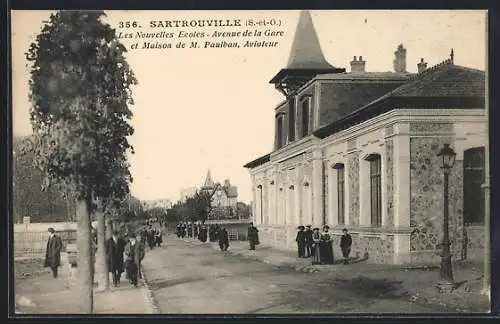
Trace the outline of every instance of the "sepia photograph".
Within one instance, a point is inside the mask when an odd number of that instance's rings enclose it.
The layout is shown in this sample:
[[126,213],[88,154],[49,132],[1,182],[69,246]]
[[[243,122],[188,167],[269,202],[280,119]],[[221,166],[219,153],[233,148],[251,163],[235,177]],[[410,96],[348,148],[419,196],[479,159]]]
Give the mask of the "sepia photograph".
[[452,314],[489,313],[491,276],[488,66],[488,12],[484,10],[156,10],[11,10],[12,141],[11,278],[15,303],[10,311],[13,316],[81,314],[150,314],[275,315]]

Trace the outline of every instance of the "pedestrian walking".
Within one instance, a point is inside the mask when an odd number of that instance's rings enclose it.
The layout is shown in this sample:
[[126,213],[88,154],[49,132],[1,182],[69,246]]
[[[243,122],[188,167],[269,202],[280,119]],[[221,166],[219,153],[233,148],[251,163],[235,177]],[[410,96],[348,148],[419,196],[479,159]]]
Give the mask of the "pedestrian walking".
[[352,238],[351,236],[346,228],[343,229],[343,234],[341,238],[340,245],[344,260],[344,264],[348,264],[349,262],[349,255],[351,251],[352,242]]
[[61,260],[62,241],[60,237],[56,234],[54,228],[48,228],[48,232],[51,233],[47,242],[45,259],[44,262],[44,267],[49,267],[51,270],[54,278],[56,278],[58,274],[58,267],[60,266]]
[[162,232],[161,228],[157,228],[156,230],[155,237],[155,246],[161,247],[161,243],[163,243],[162,236]]
[[298,250],[298,257],[300,258],[304,258],[305,256],[305,246],[306,242],[305,231],[305,227],[301,225],[301,226],[298,227],[298,231],[297,234],[296,239]]
[[312,264],[314,265],[321,264],[321,251],[320,247],[321,241],[321,234],[319,228],[318,229],[317,227],[313,229],[312,238],[313,245],[312,248]]
[[190,239],[191,238],[193,237],[193,224],[190,222],[188,222],[187,227],[187,235]]
[[329,227],[330,226],[326,225],[323,228],[323,232],[321,235],[320,252],[322,264],[334,264],[334,260],[332,244],[332,240],[330,235],[328,231],[329,231]]
[[247,234],[250,246],[249,250],[255,250],[255,246],[260,244],[258,234],[258,229],[251,223],[249,227],[248,228],[248,232]]
[[223,228],[219,230],[219,234],[218,241],[219,239],[219,244],[221,251],[227,251],[227,250],[229,246],[229,237],[227,229],[223,227]]
[[305,234],[305,257],[309,257],[312,256],[313,249],[313,245],[314,243],[312,238],[313,232],[314,231],[310,228],[312,227],[311,225],[307,225],[306,227]]
[[140,266],[145,254],[144,246],[136,240],[136,234],[132,233],[124,251],[127,259],[126,260],[127,267],[131,284],[136,288],[138,283],[138,278],[140,275]]
[[176,227],[176,234],[179,239],[181,236],[181,223],[178,223]]
[[106,243],[106,255],[108,267],[108,271],[112,273],[113,281],[113,286],[117,287],[120,283],[120,279],[122,274],[124,270],[124,259],[123,255],[126,243],[120,236],[120,232],[118,230],[114,230],[111,238],[108,239]]
[[206,225],[202,224],[200,229],[199,232],[198,239],[202,242],[206,242],[208,237],[208,230],[206,226]]

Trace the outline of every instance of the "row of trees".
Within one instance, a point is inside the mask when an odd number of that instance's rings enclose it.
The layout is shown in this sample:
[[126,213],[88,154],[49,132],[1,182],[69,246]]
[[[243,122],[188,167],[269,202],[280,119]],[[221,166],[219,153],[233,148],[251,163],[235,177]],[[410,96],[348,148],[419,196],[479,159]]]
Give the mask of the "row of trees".
[[[63,195],[61,191],[64,189],[55,185],[46,187],[42,190],[44,176],[44,172],[34,166],[35,156],[33,151],[28,150],[22,151],[24,146],[28,143],[34,140],[29,136],[25,137],[13,137],[13,201],[14,221],[18,223],[22,222],[24,216],[29,216],[32,222],[49,222],[76,221],[76,205],[75,201],[69,194]],[[124,222],[136,219],[142,219],[150,217],[150,213],[148,213],[143,209],[141,201],[132,195],[126,195],[123,200],[119,208],[109,209],[109,215]]]
[[[98,222],[98,251],[97,262],[104,272],[99,284],[105,288],[109,287],[105,258],[104,244],[106,236],[105,230],[106,216],[121,215],[125,209],[130,212],[129,185],[132,181],[126,155],[134,151],[127,139],[135,131],[129,123],[132,114],[128,106],[133,104],[131,88],[137,82],[125,59],[126,48],[117,41],[115,30],[100,20],[105,14],[100,11],[60,11],[51,15],[25,55],[30,64],[30,94],[31,108],[30,113],[33,135],[25,140],[18,154],[25,156],[33,155],[33,166],[40,170],[42,191],[59,192],[65,200],[74,202],[78,227],[77,239],[78,257],[78,285],[81,289],[81,313],[93,314],[93,277],[91,219],[94,214]],[[34,179],[26,179],[27,183]]]

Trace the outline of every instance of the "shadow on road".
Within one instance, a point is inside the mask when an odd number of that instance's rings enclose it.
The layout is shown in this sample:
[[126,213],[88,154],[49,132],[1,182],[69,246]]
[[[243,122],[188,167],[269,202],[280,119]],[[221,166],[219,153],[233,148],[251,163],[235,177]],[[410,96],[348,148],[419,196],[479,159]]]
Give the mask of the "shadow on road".
[[356,312],[361,311],[372,304],[382,301],[389,303],[398,300],[407,300],[409,296],[408,292],[404,288],[402,282],[383,279],[377,279],[360,276],[352,279],[335,278],[337,279],[328,278],[297,288],[288,290],[286,293],[281,293],[276,297],[280,299],[280,304],[286,304],[299,311],[302,309],[316,309],[321,312],[335,309],[335,312]]

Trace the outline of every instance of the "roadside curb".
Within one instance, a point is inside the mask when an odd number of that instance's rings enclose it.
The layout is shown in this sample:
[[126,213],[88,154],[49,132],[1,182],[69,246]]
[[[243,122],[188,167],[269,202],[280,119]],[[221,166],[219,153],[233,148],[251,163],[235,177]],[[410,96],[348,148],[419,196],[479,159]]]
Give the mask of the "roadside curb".
[[146,303],[150,309],[150,313],[153,314],[160,314],[161,312],[158,303],[154,297],[151,287],[149,286],[147,278],[145,274],[144,268],[141,264],[141,271],[143,278],[144,283],[142,289]]

